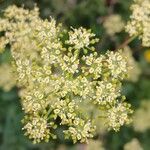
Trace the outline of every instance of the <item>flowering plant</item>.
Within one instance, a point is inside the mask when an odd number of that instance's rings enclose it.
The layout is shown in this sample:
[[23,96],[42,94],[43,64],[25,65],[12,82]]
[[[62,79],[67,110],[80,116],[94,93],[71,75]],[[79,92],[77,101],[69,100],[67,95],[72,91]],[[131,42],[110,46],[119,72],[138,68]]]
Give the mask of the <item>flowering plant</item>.
[[[13,59],[12,65],[16,75],[17,85],[21,89],[19,93],[21,98],[22,108],[25,112],[25,116],[22,122],[24,125],[23,129],[29,137],[35,143],[39,142],[43,140],[47,141],[51,138],[56,138],[55,131],[58,125],[67,127],[63,132],[64,132],[66,138],[70,138],[75,142],[87,142],[87,139],[94,137],[96,126],[95,122],[98,120],[104,123],[108,129],[113,129],[117,132],[121,126],[125,124],[129,124],[131,120],[129,116],[132,112],[129,104],[125,102],[125,98],[121,93],[121,81],[127,77],[129,69],[126,59],[121,50],[116,51],[118,52],[109,51],[105,54],[99,54],[93,46],[98,40],[91,31],[81,27],[77,29],[72,28],[70,31],[66,31],[61,25],[57,25],[55,19],[47,20],[42,20],[39,16],[39,11],[35,6],[34,10],[29,11],[15,6],[10,6],[5,10],[3,18],[0,21],[0,31],[4,33],[4,35],[0,37],[1,43],[1,52],[5,49],[6,44],[11,45],[11,52]],[[89,110],[85,109],[81,109],[84,107],[89,107]]]

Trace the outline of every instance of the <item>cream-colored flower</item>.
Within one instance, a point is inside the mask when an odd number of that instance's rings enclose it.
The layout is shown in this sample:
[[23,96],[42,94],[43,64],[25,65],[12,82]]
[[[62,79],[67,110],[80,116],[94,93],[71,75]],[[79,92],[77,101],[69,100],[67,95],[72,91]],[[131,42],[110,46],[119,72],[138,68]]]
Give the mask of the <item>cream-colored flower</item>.
[[45,139],[49,138],[49,132],[47,120],[42,117],[42,118],[38,116],[33,117],[30,121],[30,118],[29,120],[25,125],[23,128],[23,130],[26,130],[26,135],[28,135],[30,139],[34,139],[33,143],[34,141],[34,143],[38,143],[42,140],[47,140]]
[[121,32],[124,28],[124,23],[120,15],[116,14],[112,14],[114,15],[110,15],[109,18],[108,16],[104,22],[104,24],[103,24],[107,34],[111,36],[112,36],[116,33],[117,33]]
[[103,148],[103,143],[99,140],[89,140],[89,142],[86,147],[87,147],[87,150],[105,150],[104,146]]
[[135,130],[140,132],[144,132],[149,129],[150,129],[150,101],[148,100],[144,100],[146,101],[142,101],[142,103],[140,107],[136,110],[133,118],[133,126]]
[[[56,121],[59,117],[60,122],[60,126],[65,125],[66,129],[64,132],[66,138],[71,138],[75,142],[86,142],[94,136],[97,123],[97,120],[101,114],[101,109],[104,111],[106,124],[106,128],[109,129],[119,130],[120,126],[129,123],[129,115],[131,112],[128,105],[120,104],[121,90],[121,81],[125,79],[128,73],[128,65],[121,51],[115,52],[108,52],[104,55],[98,55],[95,49],[92,45],[98,41],[93,33],[85,28],[73,29],[67,32],[64,31],[61,25],[57,25],[55,19],[47,20],[43,20],[39,17],[38,9],[28,10],[14,6],[9,6],[4,13],[4,18],[1,19],[0,24],[0,29],[5,32],[4,37],[11,46],[11,53],[14,60],[13,68],[17,75],[17,85],[21,89],[19,93],[21,99],[22,107],[26,115],[23,122],[25,125],[23,129],[25,130],[27,135],[35,142],[39,142],[43,140],[48,141],[50,137],[55,138],[53,132],[57,128]],[[96,111],[92,118],[90,111]],[[84,109],[90,106],[92,106],[90,110]]]
[[[66,41],[67,44],[71,45],[76,49],[86,48],[89,47],[90,44],[93,44],[97,42],[97,39],[94,40],[93,38],[95,37],[95,35],[93,32],[92,34],[90,30],[86,30],[86,29],[81,27],[78,29],[71,29],[73,30],[69,32],[69,40]],[[92,38],[93,40],[91,40]]]
[[124,145],[124,150],[144,150],[141,145],[139,141],[135,138],[133,139],[129,142]]
[[126,27],[126,31],[131,35],[129,36],[139,36],[139,38],[143,40],[142,41],[143,46],[148,47],[150,46],[150,29],[149,31],[150,25],[150,1],[148,0],[133,0],[135,1],[134,4],[133,3],[131,7],[132,13],[130,17],[130,20],[127,25]]
[[141,69],[138,63],[134,58],[132,54],[132,49],[131,51],[130,47],[125,47],[123,51],[124,55],[126,56],[127,64],[130,68],[129,68],[127,81],[128,80],[133,82],[137,82],[141,73]]
[[4,63],[0,65],[0,87],[2,87],[6,92],[11,90],[16,84],[16,76],[13,72],[12,66],[10,64]]

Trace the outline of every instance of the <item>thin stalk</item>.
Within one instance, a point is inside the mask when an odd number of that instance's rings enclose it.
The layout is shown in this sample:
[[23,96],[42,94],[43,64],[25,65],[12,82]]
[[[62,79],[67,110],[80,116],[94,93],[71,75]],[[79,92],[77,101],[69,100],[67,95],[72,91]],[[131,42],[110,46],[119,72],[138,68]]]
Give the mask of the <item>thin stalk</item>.
[[136,36],[132,36],[132,37],[127,38],[123,43],[116,48],[117,49],[121,49],[125,47],[126,46],[136,38]]

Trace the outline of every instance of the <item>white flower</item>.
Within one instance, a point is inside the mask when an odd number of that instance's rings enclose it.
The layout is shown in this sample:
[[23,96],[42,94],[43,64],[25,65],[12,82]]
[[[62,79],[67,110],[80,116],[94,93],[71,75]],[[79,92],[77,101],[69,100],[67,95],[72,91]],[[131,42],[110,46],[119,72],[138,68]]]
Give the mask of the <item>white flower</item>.
[[138,37],[143,40],[142,41],[143,46],[148,47],[150,46],[150,29],[149,31],[150,25],[150,1],[148,0],[135,0],[135,2],[131,7],[132,13],[130,17],[131,19],[128,23],[126,27],[126,31],[131,35],[129,36],[140,36]]

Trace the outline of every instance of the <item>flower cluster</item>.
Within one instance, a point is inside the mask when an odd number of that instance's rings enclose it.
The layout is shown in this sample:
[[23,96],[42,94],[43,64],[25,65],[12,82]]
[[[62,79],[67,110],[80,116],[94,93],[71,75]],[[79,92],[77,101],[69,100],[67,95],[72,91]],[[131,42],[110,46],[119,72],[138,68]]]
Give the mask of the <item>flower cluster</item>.
[[89,47],[90,44],[95,44],[95,42],[99,41],[99,40],[95,38],[94,40],[90,40],[94,37],[95,37],[95,34],[90,32],[92,31],[90,30],[85,30],[87,29],[80,27],[82,28],[76,29],[71,29],[73,30],[69,32],[69,40],[66,41],[66,44],[72,45],[73,48],[78,49],[85,48]]
[[3,37],[1,37],[0,40],[0,53],[1,53],[5,50],[5,46],[9,43],[8,42],[7,38]]
[[102,141],[98,140],[89,140],[89,142],[86,148],[88,150],[105,150],[105,147],[104,149]]
[[144,100],[146,101],[143,101],[139,109],[136,110],[133,118],[133,126],[136,131],[143,132],[147,130],[148,129],[150,129],[150,101],[148,100]]
[[16,84],[16,78],[14,72],[13,74],[12,66],[10,64],[4,63],[0,65],[0,87],[2,87],[5,92],[6,90],[6,92],[11,90]]
[[105,19],[107,20],[105,20],[103,25],[105,29],[107,34],[111,36],[115,35],[117,33],[121,32],[124,28],[124,23],[120,15],[116,14],[112,14],[114,15],[110,15],[110,16]]
[[139,139],[133,138],[132,140],[124,145],[124,150],[131,150],[135,149],[136,150],[144,150],[141,145],[139,141],[137,140]]
[[143,46],[148,47],[150,46],[150,29],[149,31],[150,25],[150,1],[148,0],[133,0],[136,2],[131,6],[132,14],[130,17],[131,19],[128,23],[126,27],[126,31],[131,35],[129,36],[140,36],[138,37],[143,40],[142,41]]
[[26,130],[26,134],[24,135],[28,135],[30,139],[34,139],[33,143],[34,141],[34,143],[39,142],[42,140],[46,140],[46,142],[49,138],[50,134],[49,131],[50,133],[48,126],[47,121],[44,117],[36,116],[33,117],[32,115],[29,119],[29,117],[25,117],[23,121],[24,122],[26,123],[24,127],[23,126],[23,130]]
[[124,125],[125,124],[129,124],[131,121],[132,120],[128,118],[128,114],[129,112],[132,113],[132,110],[130,110],[130,104],[124,103],[120,104],[117,105],[119,106],[114,106],[114,107],[108,110],[108,114],[106,115],[108,115],[107,120],[108,118],[108,123],[109,127],[115,128],[113,129],[117,131],[118,129],[119,131],[120,126]]
[[[83,28],[76,29],[66,32],[61,25],[57,25],[55,19],[47,20],[43,20],[39,17],[38,9],[36,8],[30,11],[14,6],[10,6],[6,10],[0,24],[0,31],[4,31],[4,37],[9,41],[7,41],[11,46],[11,51],[14,61],[13,66],[16,71],[18,84],[21,90],[19,93],[21,98],[22,107],[26,115],[23,123],[25,124],[24,129],[29,138],[33,139],[34,143],[39,142],[43,140],[48,141],[49,137],[56,138],[54,132],[58,125],[57,119],[60,121],[58,126],[65,126],[66,128],[64,132],[66,138],[70,138],[75,142],[87,142],[87,139],[93,137],[96,126],[95,125],[96,120],[103,115],[105,121],[108,129],[113,129],[117,132],[121,126],[130,122],[129,116],[131,113],[130,106],[124,102],[124,100],[121,95],[121,81],[127,77],[128,71],[128,67],[126,59],[121,50],[117,52],[112,52],[108,51],[105,55],[98,54],[93,46],[98,40],[92,32]],[[90,110],[86,109],[91,106]],[[92,112],[95,115],[91,115]]]
[[84,149],[89,150],[105,150],[104,145],[102,140],[98,139],[93,139],[95,140],[91,139],[90,139],[87,144],[83,144],[79,143],[73,146],[73,148],[69,146],[67,146],[63,144],[59,146],[58,146],[57,150],[66,150],[71,149],[78,150],[82,149],[80,150]]
[[125,56],[127,57],[127,62],[128,66],[131,66],[131,69],[129,69],[127,81],[128,79],[128,81],[137,82],[141,73],[141,69],[138,63],[134,58],[132,54],[132,49],[131,51],[130,47],[126,46],[124,49],[124,51],[123,51]]

